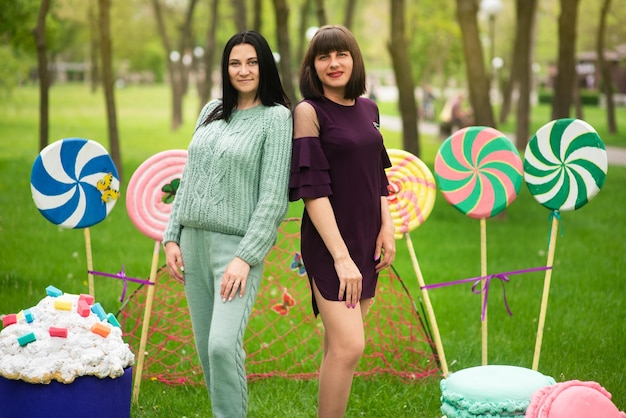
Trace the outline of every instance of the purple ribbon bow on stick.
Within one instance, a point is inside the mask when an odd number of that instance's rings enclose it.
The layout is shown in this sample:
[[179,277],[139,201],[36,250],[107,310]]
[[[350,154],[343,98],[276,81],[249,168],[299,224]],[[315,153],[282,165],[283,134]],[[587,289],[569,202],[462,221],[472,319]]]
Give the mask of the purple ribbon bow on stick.
[[110,274],[101,272],[93,271],[88,270],[89,275],[90,274],[120,279],[124,281],[122,294],[119,302],[123,302],[124,300],[127,288],[127,281],[130,281],[142,284],[153,285],[155,284],[149,281],[149,280],[126,277],[124,269],[124,265],[122,265],[121,271],[116,274]]
[[[482,306],[481,317],[481,321],[484,321],[487,306],[488,294],[491,279],[500,279],[503,289],[503,298],[505,307],[509,315],[513,315],[507,303],[505,287],[505,282],[509,282],[510,280],[508,276],[513,275],[531,272],[549,270],[553,268],[550,266],[546,266],[544,267],[540,267],[493,274],[485,276],[476,277],[441,283],[421,286],[421,289],[429,289],[449,286],[459,284],[472,282],[472,293],[477,294],[485,293],[485,295]],[[483,279],[486,285],[482,288],[479,287]]]

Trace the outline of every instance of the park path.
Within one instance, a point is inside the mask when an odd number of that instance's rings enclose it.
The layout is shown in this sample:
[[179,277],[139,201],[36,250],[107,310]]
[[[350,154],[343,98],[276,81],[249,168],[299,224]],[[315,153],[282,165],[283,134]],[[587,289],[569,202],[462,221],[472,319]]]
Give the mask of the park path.
[[[615,165],[626,166],[626,148],[610,146],[606,146],[608,165]],[[381,126],[387,129],[395,131],[401,131],[401,120],[399,116],[381,115],[380,118]],[[428,121],[420,121],[419,125],[420,133],[432,135],[439,135],[439,128],[436,123]],[[510,133],[506,133],[507,138],[511,139],[511,141],[515,142],[514,134]]]

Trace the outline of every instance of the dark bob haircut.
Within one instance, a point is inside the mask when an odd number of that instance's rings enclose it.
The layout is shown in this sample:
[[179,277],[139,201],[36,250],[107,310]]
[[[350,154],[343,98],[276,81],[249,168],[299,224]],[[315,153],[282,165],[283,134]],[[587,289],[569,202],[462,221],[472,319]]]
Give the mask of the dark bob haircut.
[[323,88],[315,69],[315,59],[318,55],[341,51],[348,51],[352,57],[353,61],[353,68],[351,76],[346,87],[344,99],[355,99],[366,93],[366,77],[365,68],[362,55],[357,42],[353,34],[345,27],[341,25],[325,25],[318,29],[310,42],[300,69],[300,92],[305,99],[322,99],[324,95]]
[[238,93],[230,81],[229,72],[228,72],[230,53],[235,46],[243,44],[250,44],[256,51],[259,64],[259,86],[255,98],[260,100],[263,105],[268,106],[282,105],[289,108],[291,104],[283,88],[274,56],[268,43],[262,35],[255,31],[245,31],[233,35],[226,44],[222,55],[221,66],[222,88],[222,103],[209,114],[203,123],[205,125],[215,120],[223,119],[229,121],[232,112],[236,109],[238,100]]

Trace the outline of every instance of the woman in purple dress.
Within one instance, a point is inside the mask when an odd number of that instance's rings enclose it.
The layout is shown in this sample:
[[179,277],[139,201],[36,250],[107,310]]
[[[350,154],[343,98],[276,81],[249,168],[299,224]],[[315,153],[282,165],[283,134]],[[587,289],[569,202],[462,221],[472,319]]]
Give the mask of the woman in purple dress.
[[304,99],[294,109],[294,135],[290,190],[290,201],[303,199],[305,207],[301,226],[301,252],[313,293],[312,304],[315,315],[320,314],[324,327],[324,350],[319,379],[318,416],[326,418],[344,415],[356,366],[363,352],[365,343],[363,320],[375,294],[378,272],[390,266],[395,256],[394,228],[386,196],[388,183],[384,169],[391,166],[379,129],[379,115],[376,103],[364,97],[366,78],[362,55],[354,37],[345,27],[336,25],[321,27],[311,40],[301,68],[300,89]]

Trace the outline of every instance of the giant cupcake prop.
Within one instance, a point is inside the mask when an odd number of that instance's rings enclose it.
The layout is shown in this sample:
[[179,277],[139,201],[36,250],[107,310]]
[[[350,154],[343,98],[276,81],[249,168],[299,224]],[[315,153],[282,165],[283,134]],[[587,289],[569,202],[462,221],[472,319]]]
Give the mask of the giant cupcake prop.
[[131,367],[134,362],[134,356],[129,347],[122,339],[122,331],[114,315],[105,311],[100,303],[94,301],[93,297],[85,294],[77,295],[64,293],[52,285],[46,289],[47,295],[36,305],[16,313],[7,314],[2,317],[3,328],[0,334],[0,400],[3,416],[14,417],[47,417],[59,414],[65,417],[129,417],[132,377]]

